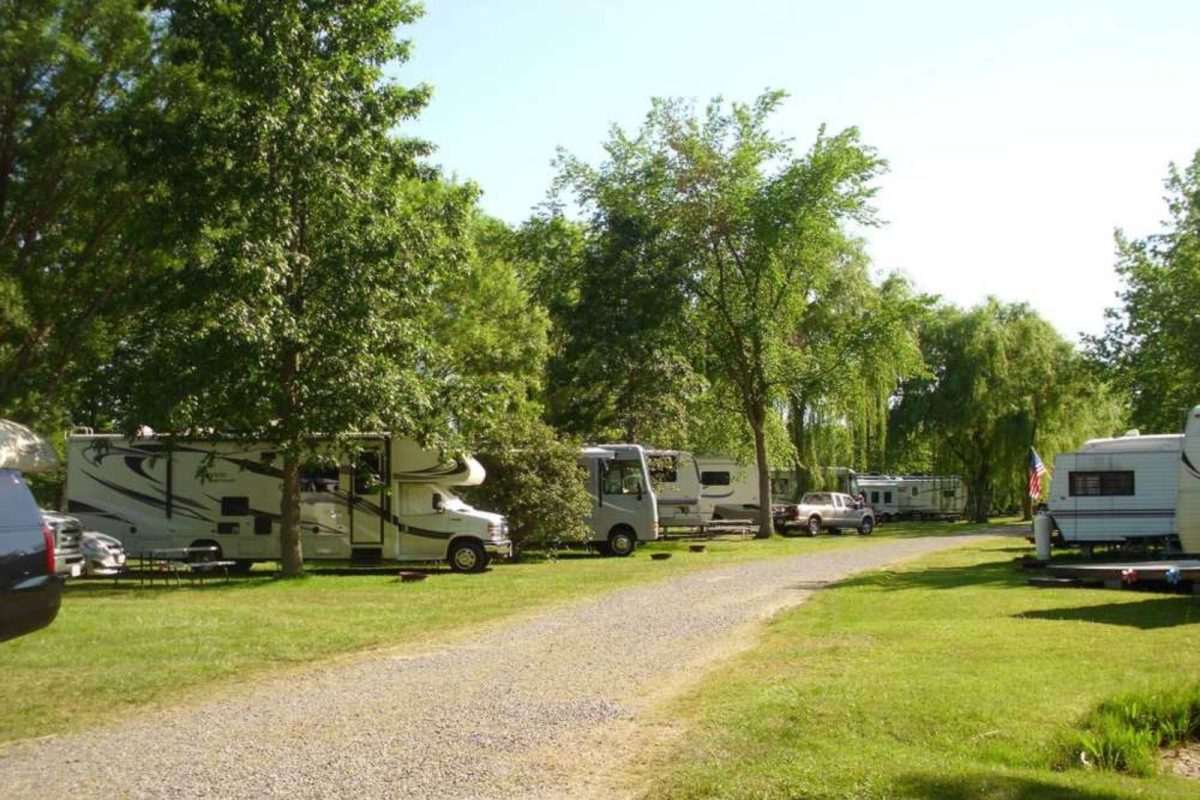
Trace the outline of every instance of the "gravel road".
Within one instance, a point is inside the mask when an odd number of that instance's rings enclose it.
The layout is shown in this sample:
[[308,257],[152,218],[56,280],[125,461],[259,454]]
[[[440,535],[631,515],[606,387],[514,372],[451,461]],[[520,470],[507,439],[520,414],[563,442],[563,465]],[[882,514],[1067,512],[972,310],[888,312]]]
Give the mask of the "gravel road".
[[[802,602],[814,588],[849,575],[972,540],[964,536],[866,542],[832,552],[725,567],[628,589],[533,616],[497,623],[467,640],[421,651],[397,649],[261,680],[200,703],[149,713],[133,721],[81,733],[25,742],[0,750],[0,796],[7,798],[254,798],[564,798],[613,796],[624,761],[663,738],[639,728],[639,712],[680,693],[721,659],[752,643],[757,624],[782,607]],[[487,602],[487,577],[480,580],[480,602]]]

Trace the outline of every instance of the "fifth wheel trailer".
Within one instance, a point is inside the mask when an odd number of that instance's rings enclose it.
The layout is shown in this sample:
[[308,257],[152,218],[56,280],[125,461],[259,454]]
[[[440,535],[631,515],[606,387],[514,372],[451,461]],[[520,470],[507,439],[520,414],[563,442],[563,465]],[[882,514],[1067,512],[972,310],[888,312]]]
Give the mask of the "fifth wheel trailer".
[[1177,537],[1184,552],[1200,555],[1200,405],[1189,411],[1183,434],[1140,436],[1135,430],[1123,437],[1091,440],[1075,451],[1056,456],[1048,510],[1063,539],[1070,543],[1097,544]]
[[[196,546],[218,546],[222,558],[235,560],[241,567],[280,557],[281,458],[270,444],[218,440],[184,440],[166,436],[128,439],[118,435],[85,433],[68,436],[67,510],[88,527],[116,537],[131,553]],[[361,434],[354,437],[354,460],[334,452],[332,441],[324,445],[324,458],[301,466],[301,544],[307,558],[364,562],[447,560],[455,571],[480,572],[494,556],[511,556],[512,546],[503,516],[475,509],[456,496],[452,487],[479,485],[484,479],[483,467],[469,456],[448,459],[409,440],[382,434]]]

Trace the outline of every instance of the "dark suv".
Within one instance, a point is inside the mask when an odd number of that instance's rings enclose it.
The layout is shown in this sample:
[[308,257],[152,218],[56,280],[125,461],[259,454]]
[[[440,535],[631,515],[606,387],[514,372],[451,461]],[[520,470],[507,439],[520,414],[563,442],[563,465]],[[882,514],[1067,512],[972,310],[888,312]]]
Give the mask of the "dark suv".
[[18,470],[0,468],[0,641],[29,633],[50,624],[58,614],[61,598],[62,580],[56,574],[53,533],[43,520],[36,503]]

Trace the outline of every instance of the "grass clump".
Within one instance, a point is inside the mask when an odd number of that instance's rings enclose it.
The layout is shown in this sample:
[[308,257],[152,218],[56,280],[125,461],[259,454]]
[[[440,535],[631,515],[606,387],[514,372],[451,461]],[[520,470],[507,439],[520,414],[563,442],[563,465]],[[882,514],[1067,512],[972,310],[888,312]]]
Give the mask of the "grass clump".
[[1158,749],[1172,747],[1200,738],[1200,682],[1189,687],[1126,695],[1103,702],[1084,719],[1079,730],[1068,737],[1060,756],[1060,766],[1085,766],[1143,776],[1153,775],[1157,771]]

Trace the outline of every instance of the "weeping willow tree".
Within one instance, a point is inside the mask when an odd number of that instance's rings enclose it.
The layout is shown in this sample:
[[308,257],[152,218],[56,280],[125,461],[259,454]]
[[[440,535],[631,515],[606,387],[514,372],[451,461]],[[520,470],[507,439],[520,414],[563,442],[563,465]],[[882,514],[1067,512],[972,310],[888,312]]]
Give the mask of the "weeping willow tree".
[[928,454],[927,471],[962,473],[968,484],[970,513],[976,521],[985,522],[992,511],[1028,511],[1027,472],[1030,447],[1037,448],[1047,463],[1061,449],[1073,448],[1088,437],[1110,433],[1119,423],[1122,411],[1070,343],[1025,304],[1007,304],[992,299],[966,312],[953,307],[941,307],[928,320],[921,333],[921,345],[928,368],[926,375],[904,382],[891,421],[893,454],[910,449]]
[[917,334],[918,322],[927,309],[928,300],[914,295],[908,282],[898,275],[888,276],[879,287],[871,283],[862,249],[855,242],[823,298],[813,297],[793,338],[819,354],[809,362],[810,368],[789,390],[787,413],[788,434],[795,452],[796,487],[799,493],[812,488],[835,488],[841,473],[835,468],[850,467],[860,471],[884,470],[886,464],[890,404],[901,381],[922,373],[923,365]]

